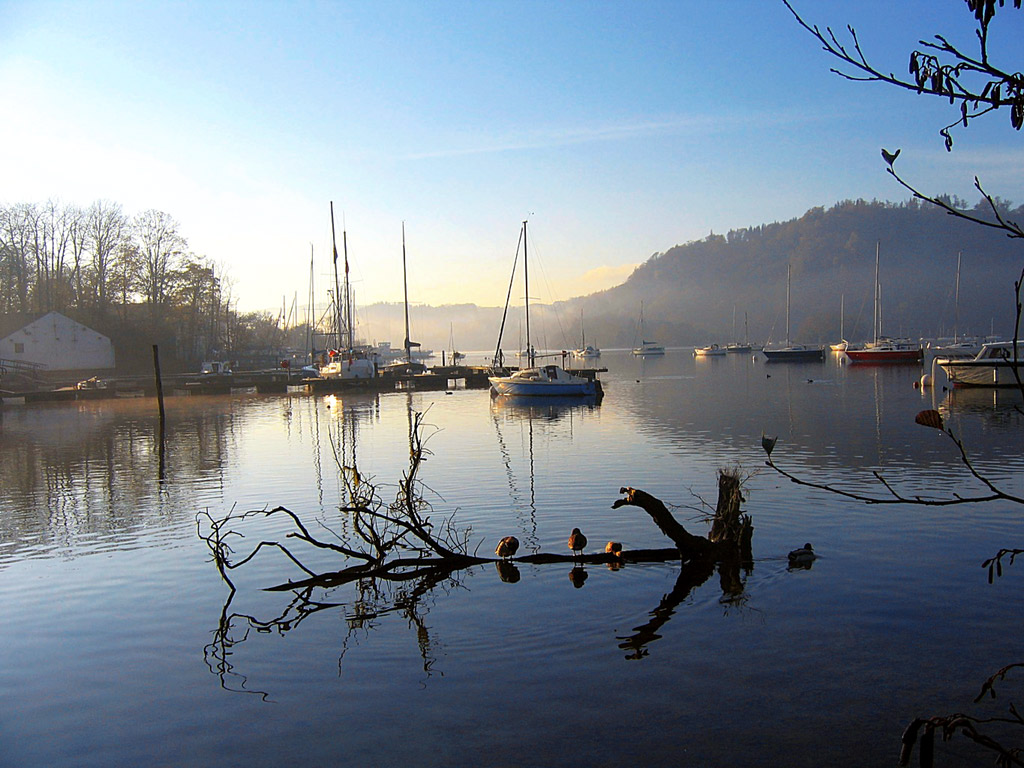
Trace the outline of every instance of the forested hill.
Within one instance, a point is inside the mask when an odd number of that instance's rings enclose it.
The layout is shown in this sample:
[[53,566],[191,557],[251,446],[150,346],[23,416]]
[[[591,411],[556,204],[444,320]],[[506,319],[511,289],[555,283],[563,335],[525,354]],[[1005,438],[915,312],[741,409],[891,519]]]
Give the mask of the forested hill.
[[[643,300],[646,336],[671,346],[744,341],[744,319],[751,343],[785,340],[787,263],[792,269],[790,338],[795,342],[822,343],[840,339],[840,303],[845,307],[844,335],[852,342],[871,338],[876,243],[879,249],[883,332],[888,335],[930,338],[953,335],[957,314],[954,300],[958,254],[962,252],[958,331],[960,335],[1012,334],[1014,317],[1014,283],[1024,267],[1024,241],[1010,239],[1003,233],[952,216],[929,204],[856,201],[810,210],[798,219],[736,230],[674,247],[650,257],[619,287],[549,306],[531,306],[535,345],[549,349],[571,348],[579,344],[583,325],[587,342],[606,348],[635,346],[640,305]],[[447,348],[450,334],[461,349],[494,349],[502,309],[469,305],[413,308],[414,336],[436,350]],[[374,305],[363,312],[375,338],[401,338],[401,305]],[[503,348],[516,349],[516,320],[509,319]],[[1024,208],[1005,209],[1005,217],[1024,222]]]
[[[883,332],[892,336],[930,337],[952,334],[956,315],[954,299],[958,253],[962,252],[958,333],[1011,333],[1014,314],[1014,283],[1024,265],[1024,242],[948,214],[929,204],[847,201],[828,209],[814,208],[798,219],[739,230],[674,247],[639,266],[623,286],[583,299],[589,337],[608,346],[631,343],[632,336],[601,322],[615,314],[621,319],[636,316],[643,298],[646,327],[663,342],[683,344],[733,341],[734,334],[742,339],[746,315],[751,342],[785,339],[786,264],[792,267],[791,310],[791,339],[813,343],[838,340],[841,303],[845,304],[845,335],[852,341],[871,337],[876,243],[879,249]],[[1005,211],[1010,220],[1024,221],[1024,208]]]

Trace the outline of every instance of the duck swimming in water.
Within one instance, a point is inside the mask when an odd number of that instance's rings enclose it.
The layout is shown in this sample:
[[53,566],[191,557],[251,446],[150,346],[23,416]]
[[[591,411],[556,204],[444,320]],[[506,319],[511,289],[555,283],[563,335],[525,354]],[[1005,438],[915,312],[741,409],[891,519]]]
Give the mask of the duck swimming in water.
[[814,552],[811,543],[807,543],[802,547],[789,552],[788,557],[790,566],[801,566],[808,565],[815,560],[817,556]]

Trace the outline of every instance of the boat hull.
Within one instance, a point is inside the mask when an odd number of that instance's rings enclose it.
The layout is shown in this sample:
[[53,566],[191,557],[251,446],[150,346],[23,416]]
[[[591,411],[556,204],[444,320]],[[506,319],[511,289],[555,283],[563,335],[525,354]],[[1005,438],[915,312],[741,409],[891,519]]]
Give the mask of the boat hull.
[[632,349],[632,354],[636,356],[662,356],[666,353],[664,347],[652,344],[644,344],[646,345]]
[[727,354],[726,349],[715,345],[707,347],[695,348],[694,353],[694,357],[704,357],[723,356]]
[[789,349],[761,350],[769,362],[822,362],[824,359],[824,350],[820,348],[809,348],[805,349]]
[[918,348],[910,349],[876,349],[846,350],[845,354],[850,362],[861,364],[921,364],[923,357],[923,350]]
[[596,382],[587,380],[576,382],[542,381],[518,381],[508,377],[489,377],[489,381],[494,392],[499,395],[511,396],[548,397],[575,397],[594,396],[597,392]]
[[[1014,363],[1010,361],[986,360],[967,360],[940,360],[936,362],[943,369],[954,387],[1018,387],[1018,380],[1014,373]],[[1018,373],[1024,380],[1024,361],[1016,363]]]

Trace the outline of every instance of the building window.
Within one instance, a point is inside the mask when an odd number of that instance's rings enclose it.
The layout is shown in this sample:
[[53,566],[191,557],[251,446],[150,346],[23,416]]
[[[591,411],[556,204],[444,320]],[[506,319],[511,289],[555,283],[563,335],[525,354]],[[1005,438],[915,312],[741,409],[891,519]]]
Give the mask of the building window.
[[14,342],[14,354],[24,354],[24,343]]

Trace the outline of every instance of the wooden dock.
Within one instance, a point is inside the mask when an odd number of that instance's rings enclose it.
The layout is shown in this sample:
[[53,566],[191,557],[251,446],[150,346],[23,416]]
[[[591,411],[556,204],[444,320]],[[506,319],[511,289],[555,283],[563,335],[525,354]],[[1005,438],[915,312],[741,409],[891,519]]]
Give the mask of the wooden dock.
[[[280,369],[236,372],[228,374],[172,374],[162,376],[163,389],[166,396],[222,395],[245,391],[269,394],[302,391],[313,393],[423,391],[445,391],[453,389],[481,389],[489,387],[487,367],[477,366],[446,366],[430,369],[427,373],[412,375],[384,375],[369,379],[337,379],[307,378],[297,372]],[[156,382],[153,376],[115,376],[78,384],[65,384],[20,391],[0,390],[0,401],[17,399],[29,403],[105,399],[123,397],[156,397]]]

